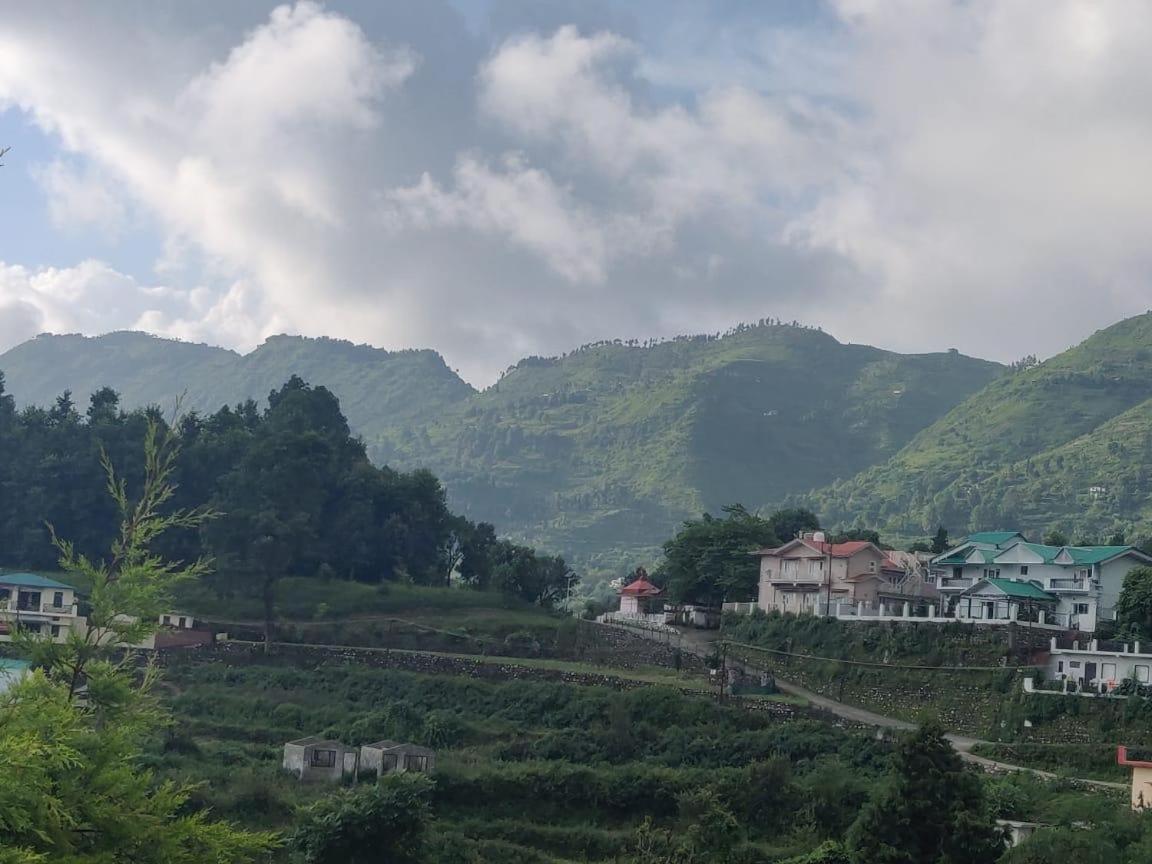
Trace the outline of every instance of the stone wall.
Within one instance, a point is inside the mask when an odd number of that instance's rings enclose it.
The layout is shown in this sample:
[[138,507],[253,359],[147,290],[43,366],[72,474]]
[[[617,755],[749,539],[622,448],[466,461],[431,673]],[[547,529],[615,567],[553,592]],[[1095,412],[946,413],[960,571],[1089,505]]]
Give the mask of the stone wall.
[[644,667],[660,667],[693,671],[702,671],[705,665],[700,657],[681,647],[679,638],[665,634],[654,634],[642,635],[631,631],[625,626],[619,626],[580,619],[571,656],[581,661],[627,669],[636,669]]

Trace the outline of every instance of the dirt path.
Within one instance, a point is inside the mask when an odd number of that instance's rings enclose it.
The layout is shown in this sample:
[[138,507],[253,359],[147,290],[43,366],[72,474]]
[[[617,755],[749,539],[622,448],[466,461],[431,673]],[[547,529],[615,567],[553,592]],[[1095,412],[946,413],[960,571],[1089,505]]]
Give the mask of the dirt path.
[[[777,676],[776,685],[784,693],[803,698],[816,707],[849,721],[879,728],[905,731],[915,729],[916,724],[843,703],[819,694],[799,685],[781,680]],[[1128,784],[1082,778],[1069,778],[1047,771],[998,761],[979,756],[971,752],[976,745],[990,743],[982,739],[948,733],[948,738],[962,759],[989,772],[1024,772],[1046,779],[1064,779],[1095,788],[1128,791]],[[718,634],[714,631],[688,630],[680,630],[682,649],[703,657],[714,653]],[[762,671],[742,661],[730,660],[728,662],[746,671],[757,672]],[[645,631],[635,630],[641,634]]]

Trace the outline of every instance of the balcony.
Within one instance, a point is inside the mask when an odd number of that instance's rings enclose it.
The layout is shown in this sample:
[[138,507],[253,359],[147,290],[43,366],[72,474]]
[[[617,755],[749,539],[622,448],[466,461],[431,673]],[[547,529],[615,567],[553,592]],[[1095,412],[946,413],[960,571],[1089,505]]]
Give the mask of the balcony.
[[941,577],[938,582],[938,588],[942,591],[960,591],[972,587],[978,581],[976,577],[960,577],[949,576],[945,577]]
[[1092,583],[1088,580],[1082,579],[1070,579],[1050,578],[1047,590],[1057,592],[1079,592],[1086,593],[1091,591],[1093,587]]
[[820,585],[824,583],[826,577],[821,572],[813,573],[805,571],[785,572],[776,572],[770,571],[767,575],[764,581],[775,584],[779,583]]
[[77,604],[69,604],[57,606],[50,603],[36,604],[19,602],[14,599],[6,603],[0,601],[0,614],[6,612],[21,615],[41,615],[74,616],[78,614]]

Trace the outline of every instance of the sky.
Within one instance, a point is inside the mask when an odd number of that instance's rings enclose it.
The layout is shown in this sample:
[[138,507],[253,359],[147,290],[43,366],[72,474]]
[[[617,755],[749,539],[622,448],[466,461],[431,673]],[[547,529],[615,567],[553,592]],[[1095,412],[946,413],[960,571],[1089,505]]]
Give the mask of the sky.
[[432,347],[470,382],[482,387],[523,356],[556,354],[596,340],[713,332],[766,317],[807,322],[842,339],[903,351],[959,350],[1001,361],[1057,353],[1102,327],[1149,308],[1152,242],[1152,4],[1139,0],[424,0],[271,3],[249,0],[0,1],[0,146],[11,147],[0,170],[0,352],[41,332],[136,330],[248,351],[272,334],[328,335],[391,349]]

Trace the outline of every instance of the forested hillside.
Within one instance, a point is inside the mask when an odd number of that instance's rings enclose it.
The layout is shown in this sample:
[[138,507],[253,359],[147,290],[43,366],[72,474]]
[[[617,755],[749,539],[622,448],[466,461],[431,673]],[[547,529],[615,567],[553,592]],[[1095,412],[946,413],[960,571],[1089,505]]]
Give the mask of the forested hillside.
[[[271,621],[278,580],[290,576],[319,580],[342,579],[374,584],[403,580],[425,585],[446,585],[453,570],[475,588],[496,590],[547,606],[562,595],[570,573],[564,561],[497,538],[491,524],[477,523],[451,513],[439,480],[427,470],[403,472],[373,465],[349,428],[333,393],[294,377],[271,393],[263,411],[250,401],[204,416],[185,414],[172,433],[179,450],[173,473],[177,486],[171,506],[186,510],[208,507],[215,515],[196,531],[171,532],[157,546],[168,559],[189,561],[205,555],[216,563],[210,581],[217,594],[258,597]],[[0,568],[53,569],[57,560],[51,530],[75,544],[77,552],[95,559],[105,555],[116,534],[120,516],[106,489],[102,453],[121,474],[131,495],[140,490],[144,441],[150,424],[165,424],[156,411],[123,411],[114,390],[97,390],[83,414],[69,397],[59,397],[51,407],[17,409],[0,376]]]
[[483,393],[472,390],[432,352],[387,352],[337,341],[275,337],[248,356],[123,332],[99,338],[41,337],[0,356],[10,389],[20,403],[46,403],[67,388],[81,394],[107,384],[121,393],[125,406],[170,405],[184,392],[185,407],[208,411],[247,398],[262,399],[292,373],[333,390],[374,462],[406,471],[426,466],[444,481],[451,505],[472,519],[491,522],[511,536],[595,563],[622,565],[638,555],[649,557],[681,520],[738,500],[752,509],[847,476],[890,457],[928,424],[1001,373],[1003,367],[952,352],[905,356],[865,346],[843,344],[815,329],[764,322],[719,336],[685,337],[659,343],[599,343],[556,358],[525,358]]
[[1037,531],[1057,526],[1088,539],[1124,529],[1131,536],[1152,531],[1150,468],[1152,463],[1152,313],[1120,322],[1046,362],[997,379],[933,424],[890,460],[804,499],[817,508],[827,523],[869,524],[890,537],[914,537],[943,524],[954,534],[1001,526]]

